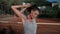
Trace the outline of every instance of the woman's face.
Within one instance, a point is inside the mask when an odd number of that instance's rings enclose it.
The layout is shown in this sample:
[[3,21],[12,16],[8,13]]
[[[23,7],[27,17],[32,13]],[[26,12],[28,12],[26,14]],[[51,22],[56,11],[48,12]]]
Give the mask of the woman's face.
[[31,18],[35,18],[39,15],[39,11],[37,10],[33,11],[32,9],[31,14]]

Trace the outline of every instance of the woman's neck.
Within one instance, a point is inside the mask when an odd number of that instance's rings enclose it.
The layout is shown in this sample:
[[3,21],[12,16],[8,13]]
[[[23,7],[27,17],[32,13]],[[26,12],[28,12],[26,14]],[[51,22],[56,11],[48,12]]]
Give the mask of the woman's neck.
[[30,14],[29,16],[28,14],[28,19],[32,19],[31,20],[33,19]]
[[31,16],[31,15],[28,15],[28,19],[31,23],[33,19]]
[[27,18],[30,20],[32,20],[33,19],[30,14],[29,16],[28,14]]

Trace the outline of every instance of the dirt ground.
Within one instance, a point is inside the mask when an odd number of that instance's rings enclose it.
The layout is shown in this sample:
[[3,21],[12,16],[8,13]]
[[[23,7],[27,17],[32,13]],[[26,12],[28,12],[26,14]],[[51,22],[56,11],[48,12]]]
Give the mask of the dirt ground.
[[[2,19],[3,21],[10,21],[8,23],[5,23],[5,22],[0,22],[0,34],[4,34],[5,32],[6,34],[24,34],[23,24],[22,23],[17,23],[17,22],[21,21],[19,18],[16,17],[13,17],[12,19],[10,18],[10,19]],[[60,34],[60,25],[46,25],[46,24],[37,24],[37,34]],[[59,20],[56,20],[54,19],[54,20],[50,18],[48,20],[47,18],[40,18],[40,19],[35,20],[37,21],[37,23],[43,23],[44,22],[44,23],[60,23],[60,21]],[[11,19],[11,20],[10,19]]]

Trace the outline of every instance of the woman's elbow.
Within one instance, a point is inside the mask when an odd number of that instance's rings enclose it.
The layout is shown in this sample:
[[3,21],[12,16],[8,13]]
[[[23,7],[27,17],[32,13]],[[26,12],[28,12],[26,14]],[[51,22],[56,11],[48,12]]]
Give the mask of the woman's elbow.
[[12,10],[16,10],[16,7],[15,6],[11,6]]
[[15,6],[11,6],[12,10],[14,7]]

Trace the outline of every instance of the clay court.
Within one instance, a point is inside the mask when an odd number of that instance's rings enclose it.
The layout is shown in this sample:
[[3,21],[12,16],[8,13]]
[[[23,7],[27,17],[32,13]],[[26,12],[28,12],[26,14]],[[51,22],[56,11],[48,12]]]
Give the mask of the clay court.
[[[5,18],[0,21],[0,32],[1,34],[5,33],[8,34],[24,34],[23,25],[20,21],[19,18],[15,17],[11,18],[12,17],[5,19],[7,18]],[[60,34],[60,21],[58,20],[53,20],[45,18],[41,18],[36,20],[37,22],[38,27],[37,28],[37,34]],[[3,21],[2,22],[2,20],[3,20]],[[4,31],[5,31],[6,32],[4,32]],[[2,33],[2,32],[3,32],[3,33]]]

